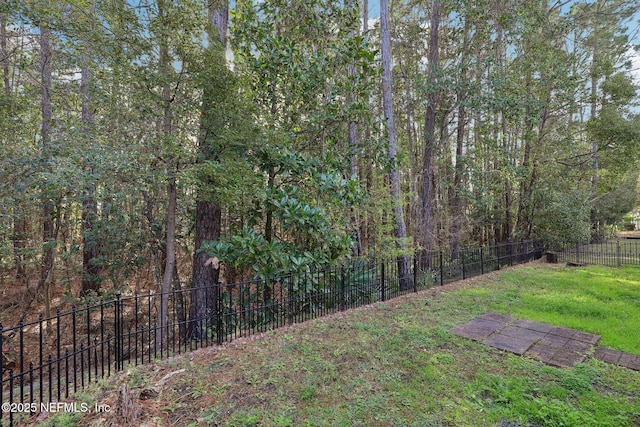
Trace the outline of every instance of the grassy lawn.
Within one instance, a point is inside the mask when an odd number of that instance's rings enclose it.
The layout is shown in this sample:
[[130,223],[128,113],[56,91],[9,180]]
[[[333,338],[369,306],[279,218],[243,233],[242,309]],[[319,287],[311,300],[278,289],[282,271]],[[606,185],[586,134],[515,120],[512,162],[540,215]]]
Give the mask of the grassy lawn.
[[544,269],[527,267],[511,270],[502,274],[501,279],[493,284],[464,292],[464,298],[472,297],[481,298],[485,301],[489,310],[513,316],[571,328],[602,335],[600,345],[640,355],[640,268],[627,266],[619,268],[603,267],[574,268],[560,267]]
[[[640,344],[632,332],[638,330],[640,305],[640,269],[572,268],[534,264],[477,277],[458,289],[430,290],[246,339],[240,339],[220,349],[206,349],[151,365],[131,367],[76,397],[75,401],[110,405],[110,414],[60,415],[46,419],[43,425],[140,425],[316,426],[640,426],[640,373],[591,359],[570,369],[551,368],[539,362],[505,353],[450,333],[449,328],[488,311],[600,333],[604,345],[639,354]],[[138,399],[139,393],[151,396],[146,400]]]

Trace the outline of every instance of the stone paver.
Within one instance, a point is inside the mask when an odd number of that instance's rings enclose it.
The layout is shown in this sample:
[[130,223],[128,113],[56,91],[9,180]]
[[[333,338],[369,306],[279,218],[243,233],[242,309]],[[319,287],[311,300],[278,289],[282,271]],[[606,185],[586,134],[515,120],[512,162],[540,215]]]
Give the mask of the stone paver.
[[458,325],[451,330],[458,335],[478,341],[482,341],[490,335],[506,326],[508,322],[506,319],[496,319],[496,320],[486,317],[481,316],[463,325]]
[[619,365],[638,371],[640,371],[640,355],[629,354],[627,353],[622,353],[618,362]]
[[600,336],[570,329],[526,320],[518,319],[493,313],[486,313],[466,323],[455,327],[450,330],[455,334],[475,340],[502,350],[511,352],[520,355],[525,355],[555,366],[569,367],[578,362],[583,362],[591,348],[599,341]]
[[557,348],[550,347],[539,343],[537,343],[530,347],[528,351],[528,356],[541,361],[551,360],[551,359],[558,350]]
[[560,327],[555,327],[549,331],[549,334],[565,338],[571,339],[578,331],[566,328]]
[[525,340],[532,342],[536,342],[540,340],[545,337],[546,333],[524,328],[513,325],[509,325],[500,331],[501,334]]
[[512,337],[498,333],[495,333],[485,339],[484,343],[491,346],[520,355],[524,353],[530,346],[529,341]]
[[607,363],[616,364],[618,361],[622,352],[615,350],[604,348],[597,348],[594,353],[594,358],[598,359]]
[[569,351],[573,351],[580,354],[586,354],[594,346],[591,344],[574,340],[569,340],[562,348],[565,350]]
[[597,348],[594,353],[593,357],[602,361],[608,363],[619,365],[633,370],[640,371],[640,355],[626,353],[616,350],[604,348]]
[[562,347],[569,342],[569,339],[558,336],[552,335],[547,335],[541,339],[539,344],[545,346],[552,348],[560,348]]
[[601,336],[597,335],[588,333],[580,331],[578,331],[575,335],[574,333],[573,339],[579,341],[593,345],[597,344]]
[[555,352],[555,353],[550,359],[542,361],[550,365],[560,367],[572,367],[576,363],[580,363],[584,361],[586,357],[586,354],[583,354],[573,351],[562,348]]
[[[571,367],[576,363],[583,362],[592,349],[600,341],[600,336],[585,332],[511,317],[494,313],[485,313],[466,323],[454,327],[449,330],[458,335],[475,340],[499,349],[520,355],[524,355],[554,366],[563,367]],[[596,347],[593,357],[605,362],[619,365],[633,370],[640,371],[640,356],[606,348]]]
[[546,333],[550,332],[554,327],[554,326],[546,324],[524,320],[517,320],[513,322],[513,325],[522,328],[536,331]]

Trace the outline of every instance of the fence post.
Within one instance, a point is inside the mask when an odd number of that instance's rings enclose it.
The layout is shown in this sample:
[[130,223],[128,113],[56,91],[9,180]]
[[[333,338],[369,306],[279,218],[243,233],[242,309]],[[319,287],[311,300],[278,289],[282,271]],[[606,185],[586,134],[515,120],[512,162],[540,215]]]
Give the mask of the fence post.
[[417,258],[415,253],[414,252],[413,259],[413,283],[414,293],[417,292]]
[[288,278],[287,287],[287,293],[288,297],[287,306],[287,321],[290,326],[294,323],[294,291],[293,274],[289,274]]
[[465,260],[464,251],[459,251],[463,253],[460,254],[459,252],[459,256],[461,257],[462,269],[462,276],[463,280],[466,279],[465,264]]
[[20,351],[19,357],[20,377],[20,396],[21,402],[24,402],[24,329],[23,325],[24,323],[22,317],[19,321],[18,325],[20,329],[19,333]]
[[443,286],[443,253],[441,248],[439,251],[440,275],[440,285]]
[[481,274],[484,275],[484,253],[483,246],[480,246],[480,256],[481,270]]
[[224,335],[223,331],[224,327],[223,319],[224,311],[224,303],[223,292],[221,291],[222,285],[221,281],[218,281],[215,285],[216,311],[216,334],[217,344],[220,345],[223,343],[223,339]]
[[[121,323],[121,305],[120,307],[121,292],[117,290],[115,294],[116,298],[114,302],[114,341],[115,363],[115,370],[119,372],[122,361],[122,356],[121,352],[122,348]],[[74,344],[74,377],[75,375],[75,348]],[[75,340],[75,332],[74,334],[74,342]],[[75,385],[75,378],[74,383]]]
[[[39,330],[40,328],[39,337],[39,376],[40,402],[44,401],[43,400],[43,386],[44,382],[43,373],[43,344],[44,346],[43,337],[43,315],[41,312],[39,315]],[[58,308],[56,311],[56,342],[58,361],[58,366],[59,368],[60,352],[60,312]],[[59,371],[58,374],[58,388],[61,381]]]
[[509,246],[509,258],[510,266],[513,266],[513,241],[509,240],[508,244]]
[[621,252],[620,239],[616,239],[617,249],[616,253],[617,255],[617,266],[620,267],[621,265]]
[[340,300],[339,299],[340,310],[343,311],[345,310],[345,278],[344,265],[342,265],[341,268],[340,292],[339,296]]
[[[8,402],[12,404],[13,402],[14,404],[14,374],[13,369],[9,369],[9,398]],[[9,411],[9,425],[12,426],[14,425],[14,411]],[[2,392],[2,390],[0,390],[0,395]]]
[[91,358],[90,354],[91,342],[91,318],[90,305],[87,300],[85,309],[86,311],[86,316],[87,338],[87,349],[88,355],[87,362],[88,378],[89,384],[91,381]]
[[383,260],[381,263],[381,300],[384,301],[386,300],[385,278],[385,264]]

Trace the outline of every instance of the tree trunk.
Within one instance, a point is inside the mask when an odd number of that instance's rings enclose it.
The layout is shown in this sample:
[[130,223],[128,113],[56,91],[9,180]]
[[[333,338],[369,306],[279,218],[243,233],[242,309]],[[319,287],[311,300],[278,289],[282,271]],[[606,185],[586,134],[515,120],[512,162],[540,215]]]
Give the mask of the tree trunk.
[[[539,121],[537,135],[534,139],[534,122],[530,108],[526,107],[525,118],[526,122],[524,140],[525,144],[522,165],[525,170],[530,170],[528,180],[522,182],[520,190],[520,200],[518,206],[516,228],[521,238],[529,240],[531,234],[535,205],[533,199],[533,191],[537,181],[537,163],[532,152],[534,141],[537,147],[541,145],[545,134],[545,129],[549,115],[549,105],[551,101],[551,95],[552,87],[547,87],[545,95],[545,105],[540,112],[538,117]],[[529,75],[526,82],[529,86]]]
[[[273,238],[273,219],[274,212],[270,204],[266,205],[265,220],[265,240],[268,242],[272,242]],[[269,304],[272,298],[272,285],[265,279],[262,298],[265,305]],[[273,166],[270,166],[268,172],[268,179],[267,188],[272,191],[275,187],[275,182],[276,172]],[[272,112],[275,112],[275,101],[272,105]]]
[[[528,170],[530,166],[534,122],[533,121],[531,108],[528,104],[525,109],[524,120],[524,128],[522,134],[522,138],[524,145],[523,159],[521,164],[524,170]],[[529,186],[527,182],[523,180],[520,185],[520,192],[516,218],[516,224],[515,229],[517,234],[521,237],[523,236],[523,231],[526,227],[527,217],[527,205],[530,201]],[[533,96],[531,86],[532,70],[528,70],[525,79],[525,86],[529,96]]]
[[[361,222],[359,230],[359,234],[361,242],[363,256],[367,248],[374,246],[373,241],[373,222],[370,214],[366,212],[364,217]],[[364,181],[366,192],[368,195],[373,184],[373,162],[362,160],[359,177],[360,181]],[[363,14],[362,31],[365,38],[368,34],[369,28],[368,23],[369,5],[368,0],[363,0]],[[367,122],[362,132],[362,139],[361,143],[363,147],[368,147],[371,140],[371,127],[369,122]],[[366,103],[368,108],[371,104],[371,99],[367,98]]]
[[[99,274],[100,276],[100,268],[94,261],[99,255],[99,244],[94,229],[94,223],[97,213],[95,197],[95,186],[92,181],[86,184],[85,193],[82,202],[82,225],[83,247],[82,282],[82,295],[86,295],[91,291],[97,292],[100,287]],[[85,166],[93,171],[93,166]]]
[[187,320],[185,302],[185,296],[181,284],[177,264],[178,263],[174,263],[173,280],[174,307],[177,318],[180,342],[184,342],[187,335]]
[[[348,124],[348,143],[350,158],[350,177],[353,178],[357,176],[357,159],[356,152],[358,143],[357,142],[357,132],[356,123],[351,117]],[[352,254],[354,257],[358,257],[362,255],[362,248],[358,217],[357,213],[354,207],[350,208],[351,219],[350,217],[352,233],[355,241],[352,250]],[[356,74],[356,67],[355,63],[351,62],[348,67],[348,74],[351,79],[355,78]],[[350,106],[354,103],[354,97],[352,93],[349,93],[347,101]],[[349,7],[354,7],[354,0],[349,0],[346,6]],[[354,38],[355,29],[350,30],[350,37]]]
[[[12,238],[13,244],[13,256],[15,268],[15,282],[27,284],[27,280],[25,268],[23,264],[23,251],[25,246],[26,232],[26,222],[21,211],[19,202],[16,199],[13,206],[13,234]],[[7,113],[10,118],[12,116],[13,106],[9,64],[9,52],[7,46],[7,15],[3,13],[0,16],[0,44],[3,75],[3,82],[5,98],[7,105]]]
[[381,16],[381,31],[382,81],[383,105],[388,139],[388,157],[390,165],[389,178],[395,225],[396,246],[402,252],[398,259],[398,272],[401,290],[407,290],[412,287],[409,263],[406,253],[407,249],[407,236],[404,216],[399,173],[397,164],[397,147],[393,108],[392,79],[390,34],[388,18],[388,0],[381,0],[380,4]]
[[[423,267],[429,268],[428,262],[433,245],[433,161],[435,150],[435,136],[436,114],[437,90],[433,86],[428,95],[428,99],[425,117],[425,140],[423,152],[422,179],[421,197],[422,201],[422,218],[421,243],[423,254]],[[440,15],[440,2],[434,0],[431,14],[428,60],[428,72],[427,81],[433,85],[436,79],[436,75],[439,59],[439,46],[438,38]]]
[[[221,236],[222,210],[220,204],[210,198],[200,195],[196,207],[195,244],[193,262],[192,285],[189,328],[188,334],[191,339],[199,339],[204,336],[206,325],[211,322],[211,311],[216,309],[218,302],[215,298],[214,287],[218,285],[219,274],[218,270],[207,264],[208,254],[199,251],[204,241],[218,240]],[[209,49],[222,49],[222,55],[226,46],[226,39],[228,16],[228,0],[215,0],[210,3],[209,10],[209,16],[216,34],[211,34]],[[198,143],[200,152],[204,158],[209,157],[210,150],[206,146],[206,135],[215,133],[216,129],[209,129],[212,121],[208,119],[208,115],[212,113],[216,107],[210,99],[212,95],[205,91],[203,98],[201,117],[200,134]],[[207,182],[206,187],[215,188],[215,182]]]
[[[166,255],[161,293],[161,302],[158,322],[157,323],[160,330],[160,339],[156,341],[156,348],[160,349],[167,338],[166,333],[169,319],[168,306],[171,285],[176,265],[176,223],[177,189],[176,184],[177,162],[174,156],[170,153],[167,163],[167,184],[166,188],[167,194],[166,235]],[[163,83],[162,92],[163,117],[162,124],[162,135],[169,143],[173,133],[172,124],[172,113],[171,109],[172,97],[170,86],[171,67],[168,44],[168,35],[160,34],[159,69]],[[158,1],[158,14],[163,19],[167,19],[163,1]]]
[[402,77],[404,85],[405,106],[406,120],[406,128],[408,148],[409,168],[409,192],[411,196],[406,217],[407,221],[408,234],[412,236],[416,235],[418,227],[416,225],[416,219],[419,218],[418,207],[419,202],[417,194],[416,177],[416,166],[415,143],[414,121],[415,113],[413,93],[411,86],[411,79],[407,70],[402,64],[402,58],[398,58],[399,66],[402,70]]
[[[97,292],[100,286],[99,277],[100,269],[95,261],[99,255],[99,246],[94,227],[94,221],[97,215],[97,204],[95,198],[95,185],[93,175],[94,169],[93,160],[89,158],[85,163],[85,170],[89,173],[82,201],[82,228],[83,244],[82,285],[81,294],[86,295],[91,291]],[[80,89],[82,106],[81,117],[85,135],[89,134],[88,138],[89,144],[93,144],[91,134],[93,130],[93,116],[90,87],[91,73],[88,65],[88,55],[85,54],[81,71],[81,84]],[[95,10],[95,0],[91,4],[90,17],[93,17]],[[86,45],[85,52],[89,52],[90,46]],[[94,151],[87,147],[88,152]]]
[[[496,243],[509,241],[511,238],[512,214],[511,216],[512,193],[512,188],[510,178],[510,171],[499,170],[503,167],[499,163],[495,163],[499,173],[503,173],[503,188],[504,190],[502,211],[502,224],[496,223]],[[503,164],[510,164],[510,152],[508,143],[507,124],[505,109],[501,107],[499,116],[500,126],[500,132],[496,128],[496,133],[501,132],[501,139],[499,135],[495,135],[502,140],[502,148]],[[502,76],[505,72],[504,66],[506,53],[503,47],[503,30],[499,23],[498,26],[496,40],[496,54],[499,74]],[[499,10],[495,13],[499,14],[503,12]],[[499,209],[499,202],[497,201],[497,209]]]
[[[598,174],[599,170],[598,147],[598,143],[594,138],[592,141],[591,151],[592,163],[593,172],[592,170],[591,186],[592,200],[596,200],[598,193]],[[591,208],[590,215],[591,229],[591,238],[594,243],[600,241],[600,236],[597,209],[594,202]],[[598,82],[594,72],[592,71],[591,85],[590,114],[590,118],[595,118],[597,114],[597,88]],[[597,49],[594,49],[594,59],[597,54]]]
[[7,46],[7,16],[4,12],[0,16],[0,46],[2,58],[3,79],[6,101],[9,101],[11,98],[11,87],[10,83],[9,62],[9,54]]
[[[454,187],[452,205],[453,205],[452,248],[452,259],[458,260],[460,249],[460,240],[463,212],[462,201],[464,164],[463,149],[465,137],[466,121],[466,110],[465,103],[467,95],[465,90],[461,87],[457,90],[458,113],[456,135],[456,146],[454,178]],[[462,63],[460,87],[462,86],[462,82],[466,82],[467,67],[466,60],[468,52],[469,38],[469,23],[468,18],[465,18],[463,41],[461,63]]]
[[161,304],[158,323],[160,330],[160,340],[156,342],[156,346],[161,346],[167,337],[165,335],[169,319],[168,306],[169,297],[172,289],[171,286],[176,268],[176,214],[177,196],[175,166],[175,162],[170,162],[167,167],[169,170],[169,175],[167,179],[167,195],[168,199],[166,223],[167,230],[166,243],[166,258],[161,293]]
[[[51,56],[50,38],[52,33],[44,22],[40,27],[40,42],[41,56],[40,60],[41,70],[41,147],[45,164],[45,169],[49,169],[52,158],[52,150],[50,136],[52,114],[51,109],[51,86],[52,77],[50,64]],[[56,241],[54,231],[54,204],[53,197],[49,190],[43,189],[43,203],[42,218],[43,226],[42,230],[43,250],[38,291],[42,290],[44,295],[45,317],[50,317],[50,294],[49,289],[52,278]]]
[[219,205],[206,200],[198,200],[196,207],[195,251],[193,263],[191,300],[190,305],[190,315],[188,336],[192,339],[200,339],[206,331],[206,326],[212,322],[211,317],[215,307],[214,294],[214,287],[218,282],[219,275],[217,270],[206,264],[209,257],[206,253],[199,251],[204,241],[219,240],[221,233],[221,209]]

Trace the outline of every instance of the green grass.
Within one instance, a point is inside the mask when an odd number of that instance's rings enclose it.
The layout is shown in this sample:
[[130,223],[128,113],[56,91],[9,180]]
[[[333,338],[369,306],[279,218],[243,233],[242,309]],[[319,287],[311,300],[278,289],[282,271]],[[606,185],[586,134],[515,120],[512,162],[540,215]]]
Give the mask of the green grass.
[[640,268],[627,266],[621,268],[601,267],[592,266],[587,268],[564,267],[553,269],[549,268],[545,269],[527,267],[511,270],[502,274],[502,280],[493,285],[461,293],[461,297],[467,299],[482,296],[488,303],[490,310],[500,313],[598,334],[602,336],[600,345],[640,355],[640,335],[638,331],[640,324]]
[[[91,394],[91,401],[111,404],[115,412],[59,422],[56,417],[46,420],[52,425],[100,425],[108,420],[115,425],[138,425],[144,422],[156,426],[184,425],[265,426],[497,426],[505,425],[538,426],[640,426],[640,373],[591,359],[570,369],[555,368],[527,358],[512,355],[450,333],[449,328],[490,310],[571,327],[582,325],[594,327],[622,317],[617,329],[615,322],[598,330],[611,344],[626,342],[615,332],[637,329],[638,292],[637,285],[640,270],[589,268],[576,270],[539,264],[479,277],[477,287],[442,293],[427,292],[267,333],[263,339],[238,341],[219,351],[205,350],[171,361],[158,361],[155,366],[130,367],[122,376],[106,381],[100,395]],[[119,389],[132,384],[157,385],[162,376],[186,368],[159,386],[160,396],[150,401],[136,401],[141,416],[133,422],[117,411]],[[625,350],[637,349],[637,343]]]

